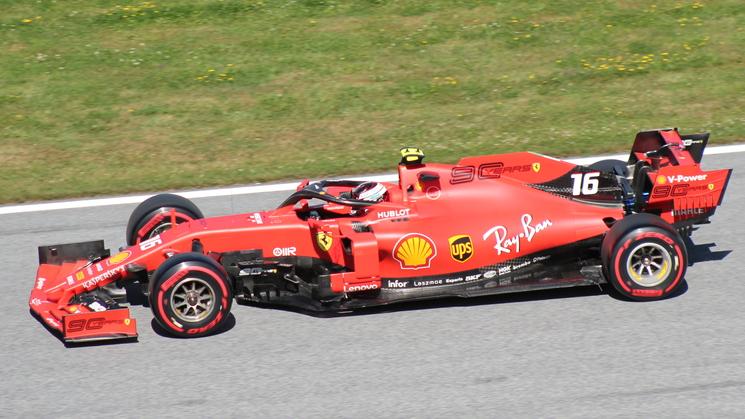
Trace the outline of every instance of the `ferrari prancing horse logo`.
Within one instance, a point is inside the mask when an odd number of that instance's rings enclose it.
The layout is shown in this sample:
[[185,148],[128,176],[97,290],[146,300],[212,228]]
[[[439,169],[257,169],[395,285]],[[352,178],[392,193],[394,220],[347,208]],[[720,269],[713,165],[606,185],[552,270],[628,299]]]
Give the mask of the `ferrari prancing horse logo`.
[[321,231],[316,234],[316,241],[319,247],[324,251],[328,252],[331,247],[333,243],[333,239],[330,232],[328,233]]
[[532,170],[536,173],[540,172],[541,168],[541,166],[540,162],[536,162],[532,164]]

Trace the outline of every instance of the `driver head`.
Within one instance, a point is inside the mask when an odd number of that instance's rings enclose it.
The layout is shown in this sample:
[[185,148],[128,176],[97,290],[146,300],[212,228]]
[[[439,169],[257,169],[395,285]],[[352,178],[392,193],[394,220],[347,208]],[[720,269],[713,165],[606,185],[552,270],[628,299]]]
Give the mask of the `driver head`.
[[352,191],[352,197],[356,199],[361,200],[373,202],[379,202],[383,200],[387,191],[386,187],[382,183],[374,182],[365,182],[356,187]]

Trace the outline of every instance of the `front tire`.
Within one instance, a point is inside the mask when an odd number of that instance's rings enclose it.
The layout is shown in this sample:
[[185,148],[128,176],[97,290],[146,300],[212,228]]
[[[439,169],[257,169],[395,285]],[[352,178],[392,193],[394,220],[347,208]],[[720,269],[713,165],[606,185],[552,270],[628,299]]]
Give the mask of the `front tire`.
[[621,295],[634,300],[651,300],[664,298],[676,292],[681,285],[687,266],[687,255],[685,246],[679,234],[657,217],[645,214],[628,217],[629,222],[615,224],[606,239],[612,241],[611,243],[604,242],[605,257],[603,258],[608,280]]
[[157,322],[170,334],[180,337],[198,337],[210,334],[218,330],[227,319],[231,308],[233,296],[231,284],[225,271],[219,264],[209,257],[198,253],[183,253],[168,259],[155,271],[150,286],[149,302]]
[[126,231],[127,244],[131,246],[155,236],[172,227],[174,223],[178,224],[205,217],[195,204],[182,196],[171,194],[160,194],[148,198],[136,207],[129,219]]

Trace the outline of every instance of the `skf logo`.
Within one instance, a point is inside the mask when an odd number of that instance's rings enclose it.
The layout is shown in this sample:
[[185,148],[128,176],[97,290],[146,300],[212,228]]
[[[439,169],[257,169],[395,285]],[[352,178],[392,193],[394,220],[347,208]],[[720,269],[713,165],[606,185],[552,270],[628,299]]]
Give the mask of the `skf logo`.
[[539,173],[541,169],[541,165],[540,162],[536,162],[532,164],[532,169],[535,173]]
[[424,235],[416,233],[412,233],[404,236],[398,241],[394,247],[393,252],[394,258],[400,263],[401,269],[420,269],[429,268],[431,261],[437,254],[436,247],[431,239]]
[[118,264],[126,260],[131,255],[131,251],[124,251],[114,255],[109,258],[109,263],[110,265],[114,264]]
[[451,257],[457,262],[464,263],[472,257],[474,252],[473,248],[473,244],[470,236],[466,235],[457,235],[452,237],[448,238]]
[[321,231],[316,234],[316,241],[318,245],[323,251],[328,252],[331,247],[333,243],[333,239],[330,232],[328,233]]

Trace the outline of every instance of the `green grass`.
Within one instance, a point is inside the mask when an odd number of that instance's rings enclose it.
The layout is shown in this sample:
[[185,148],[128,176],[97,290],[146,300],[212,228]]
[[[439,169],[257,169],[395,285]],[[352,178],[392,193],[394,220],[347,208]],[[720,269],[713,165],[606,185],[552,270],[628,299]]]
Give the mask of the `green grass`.
[[397,149],[405,144],[423,147],[429,161],[453,162],[463,156],[525,149],[560,156],[627,150],[637,129],[676,126],[687,132],[711,130],[714,143],[745,138],[745,8],[741,0],[693,1],[589,1],[327,0],[122,2],[98,0],[42,0],[30,2],[0,1],[0,202],[183,188],[392,170],[397,161]]

